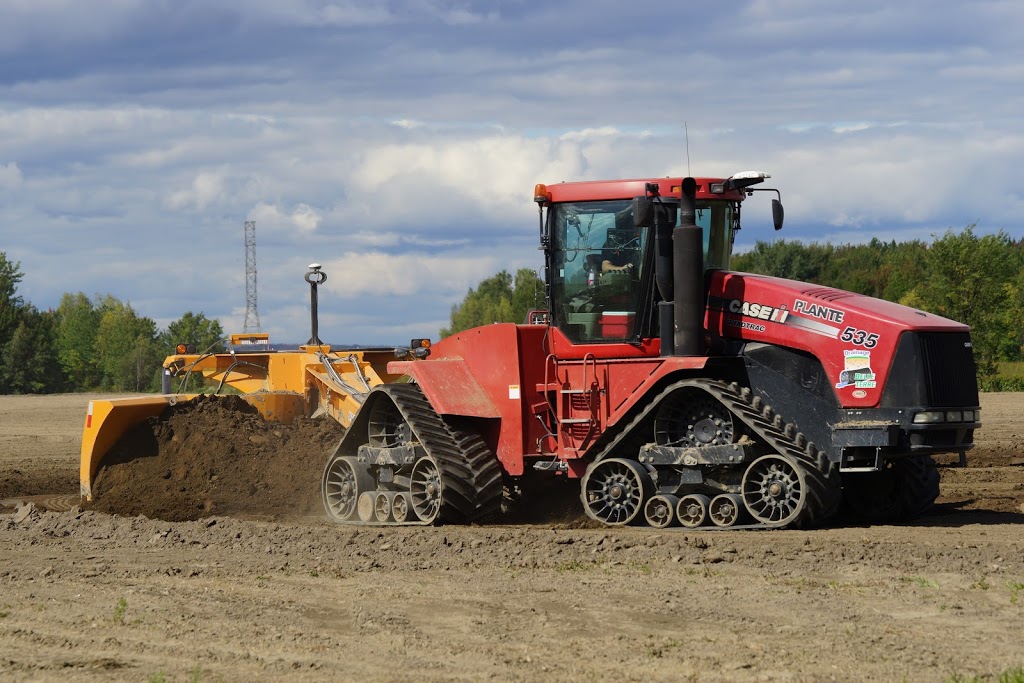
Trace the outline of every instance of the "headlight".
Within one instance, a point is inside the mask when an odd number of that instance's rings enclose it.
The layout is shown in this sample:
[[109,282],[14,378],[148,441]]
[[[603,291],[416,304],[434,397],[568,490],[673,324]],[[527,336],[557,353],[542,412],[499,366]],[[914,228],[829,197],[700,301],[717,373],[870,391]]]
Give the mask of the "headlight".
[[965,410],[963,413],[963,421],[967,423],[972,423],[975,419],[975,411]]
[[963,411],[947,411],[946,414],[946,421],[951,422],[959,422],[963,421]]
[[913,419],[913,424],[929,424],[942,423],[945,419],[945,413],[942,411],[924,411],[916,414]]

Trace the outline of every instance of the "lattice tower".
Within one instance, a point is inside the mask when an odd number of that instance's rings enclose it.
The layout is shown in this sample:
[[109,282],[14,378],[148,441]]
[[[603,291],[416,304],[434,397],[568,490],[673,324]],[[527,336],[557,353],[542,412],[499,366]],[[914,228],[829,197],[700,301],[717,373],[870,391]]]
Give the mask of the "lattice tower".
[[244,226],[246,286],[246,310],[243,333],[260,332],[260,320],[257,308],[257,278],[256,255],[255,221],[245,221]]

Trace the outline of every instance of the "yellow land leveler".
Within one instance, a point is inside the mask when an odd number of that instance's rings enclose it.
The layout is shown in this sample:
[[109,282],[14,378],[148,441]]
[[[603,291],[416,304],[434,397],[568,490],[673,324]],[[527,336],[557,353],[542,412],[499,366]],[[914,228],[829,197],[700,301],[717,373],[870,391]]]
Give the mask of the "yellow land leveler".
[[317,286],[327,278],[318,264],[312,264],[305,278],[311,287],[312,334],[310,340],[296,349],[282,350],[272,348],[267,333],[230,334],[227,352],[200,353],[190,344],[182,344],[163,362],[163,394],[159,395],[89,401],[84,425],[80,463],[80,491],[83,498],[93,500],[93,484],[103,458],[125,432],[148,418],[158,416],[170,406],[195,399],[202,393],[172,393],[175,380],[182,387],[188,386],[189,376],[202,376],[206,386],[216,385],[214,394],[229,386],[268,420],[288,424],[297,416],[328,416],[347,428],[366,397],[375,386],[402,380],[404,376],[387,373],[387,363],[397,358],[423,358],[429,353],[429,339],[413,339],[408,349],[384,348],[333,349],[319,340],[317,325]]
[[[233,388],[268,420],[288,424],[298,415],[313,416],[327,415],[347,428],[367,393],[377,385],[397,381],[401,376],[387,374],[386,363],[395,359],[395,348],[336,350],[325,344],[304,344],[296,350],[272,350],[267,334],[230,335],[230,352],[198,354],[179,347],[179,352],[166,358],[163,365],[165,384],[192,375],[201,375],[209,384],[216,383],[218,391],[225,387]],[[83,434],[80,465],[80,488],[82,497],[92,501],[92,485],[103,458],[126,431],[150,417],[158,416],[168,407],[197,398],[197,393],[166,393],[159,395],[89,401]]]

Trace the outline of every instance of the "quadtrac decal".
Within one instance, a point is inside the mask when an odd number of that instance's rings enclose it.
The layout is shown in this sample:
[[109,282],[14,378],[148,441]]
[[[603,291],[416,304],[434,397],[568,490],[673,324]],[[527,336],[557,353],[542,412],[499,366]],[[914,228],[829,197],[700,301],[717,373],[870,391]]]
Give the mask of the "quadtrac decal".
[[871,351],[863,349],[844,350],[844,368],[840,374],[840,380],[835,386],[840,389],[852,386],[857,389],[872,389],[876,387],[876,379],[875,374],[871,368]]

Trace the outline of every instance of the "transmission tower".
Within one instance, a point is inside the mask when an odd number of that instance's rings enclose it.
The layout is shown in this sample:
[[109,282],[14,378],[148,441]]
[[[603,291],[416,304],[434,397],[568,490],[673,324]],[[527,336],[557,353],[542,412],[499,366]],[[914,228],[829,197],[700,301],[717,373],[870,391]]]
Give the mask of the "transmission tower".
[[257,308],[257,285],[255,221],[245,221],[244,226],[246,285],[246,310],[243,333],[260,332],[260,320]]

